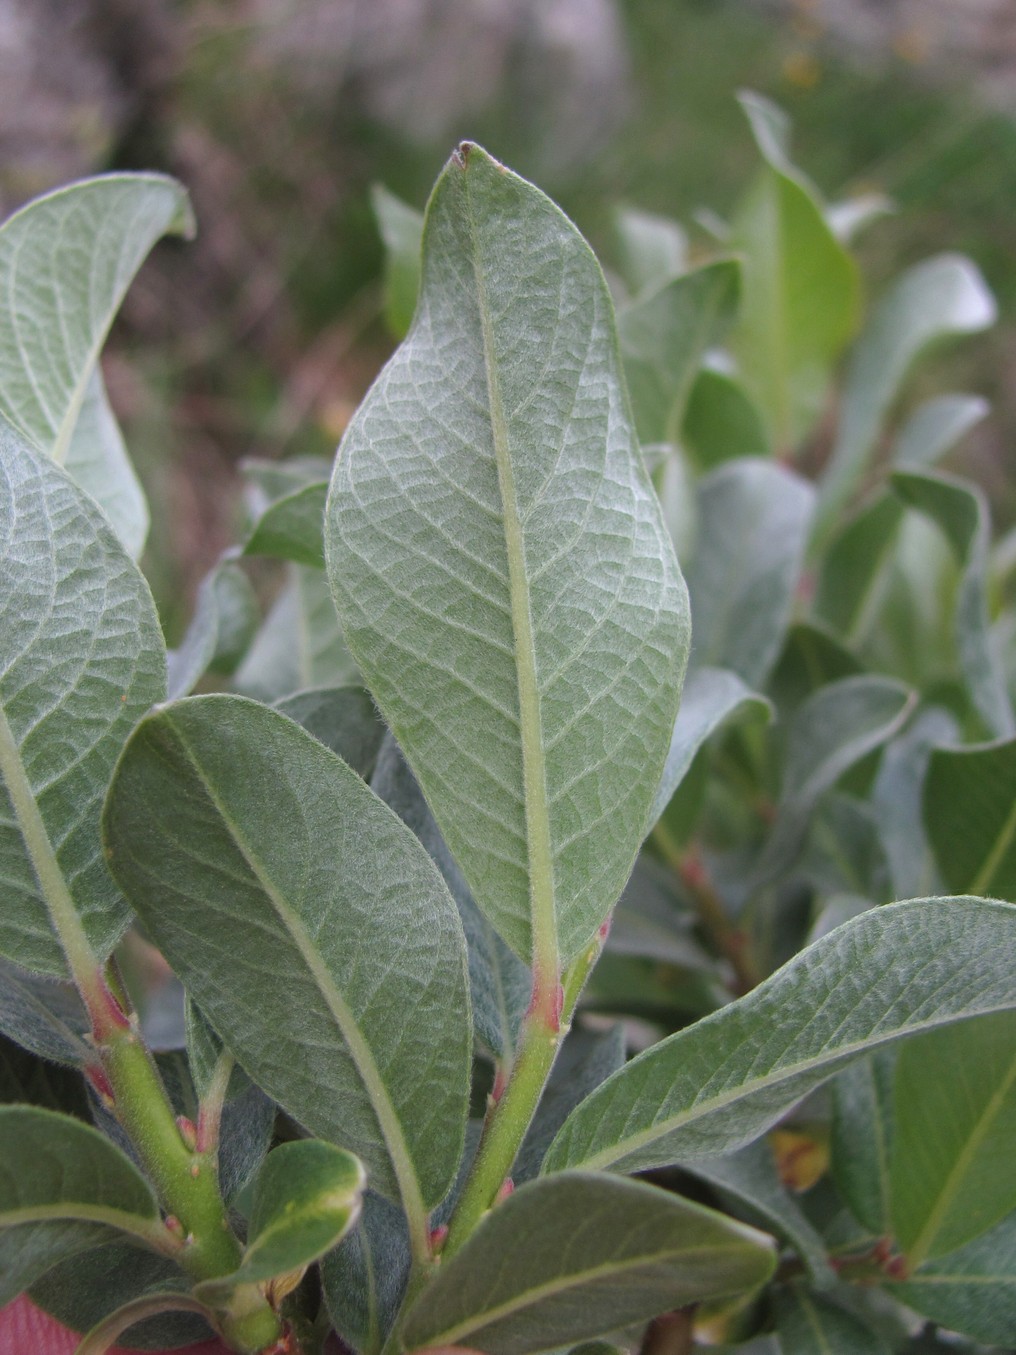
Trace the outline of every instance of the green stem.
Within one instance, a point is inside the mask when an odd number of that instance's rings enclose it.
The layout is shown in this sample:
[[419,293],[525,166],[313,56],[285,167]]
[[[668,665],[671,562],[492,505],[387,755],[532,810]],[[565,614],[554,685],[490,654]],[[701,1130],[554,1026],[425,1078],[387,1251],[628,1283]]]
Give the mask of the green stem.
[[570,1027],[571,1020],[584,983],[601,952],[607,928],[575,959],[565,972],[562,985],[536,987],[530,1008],[524,1019],[511,1071],[500,1099],[490,1107],[476,1157],[452,1217],[442,1257],[451,1256],[462,1246],[500,1193],[537,1108],[559,1048]]

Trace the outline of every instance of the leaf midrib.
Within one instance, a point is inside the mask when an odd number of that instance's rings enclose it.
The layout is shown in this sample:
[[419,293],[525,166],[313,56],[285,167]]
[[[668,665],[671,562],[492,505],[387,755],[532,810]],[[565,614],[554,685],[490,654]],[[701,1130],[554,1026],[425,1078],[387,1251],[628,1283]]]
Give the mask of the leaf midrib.
[[529,584],[522,526],[519,512],[508,435],[495,356],[486,282],[469,187],[468,168],[463,168],[472,261],[482,336],[493,446],[501,498],[518,688],[524,800],[529,873],[530,899],[531,958],[535,985],[557,984],[560,968],[554,878],[542,722]]
[[302,923],[277,890],[254,852],[206,776],[195,752],[177,723],[167,716],[167,721],[173,730],[197,777],[243,858],[297,949],[336,1022],[345,1041],[376,1115],[395,1174],[409,1223],[414,1253],[424,1255],[427,1251],[427,1215],[416,1170],[396,1111],[372,1053],[353,1015],[315,948]]

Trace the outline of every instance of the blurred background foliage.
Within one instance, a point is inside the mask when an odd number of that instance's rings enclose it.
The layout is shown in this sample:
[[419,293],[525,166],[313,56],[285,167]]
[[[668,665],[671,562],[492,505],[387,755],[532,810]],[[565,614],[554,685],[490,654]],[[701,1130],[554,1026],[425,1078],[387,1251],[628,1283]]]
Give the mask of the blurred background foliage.
[[961,467],[987,487],[999,528],[1016,521],[1016,232],[1016,6],[1005,0],[505,0],[0,0],[0,204],[5,212],[60,181],[107,168],[157,168],[177,175],[191,190],[200,227],[195,243],[163,242],[132,290],[105,360],[107,383],[156,511],[146,563],[172,640],[179,636],[201,577],[237,532],[239,459],[331,453],[350,414],[393,344],[382,317],[381,248],[369,190],[378,181],[418,208],[453,144],[470,137],[541,185],[571,214],[609,267],[615,255],[611,213],[619,202],[678,218],[704,250],[710,214],[728,211],[758,160],[735,92],[746,86],[774,98],[792,116],[795,159],[830,199],[861,191],[885,194],[896,209],[862,234],[857,246],[870,300],[899,269],[943,248],[964,251],[980,266],[999,299],[1002,319],[992,332],[922,367],[921,384],[984,393],[996,409],[956,453]]

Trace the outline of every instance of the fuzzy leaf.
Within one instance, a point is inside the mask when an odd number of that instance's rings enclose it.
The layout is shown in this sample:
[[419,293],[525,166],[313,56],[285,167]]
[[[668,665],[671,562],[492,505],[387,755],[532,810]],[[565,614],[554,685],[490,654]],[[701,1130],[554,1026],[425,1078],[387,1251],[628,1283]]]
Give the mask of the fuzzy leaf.
[[234,679],[236,687],[244,694],[266,701],[275,701],[307,688],[355,683],[358,679],[355,665],[344,645],[328,586],[320,568],[290,564],[288,581],[273,603]]
[[526,1184],[489,1215],[461,1249],[443,1265],[409,1314],[404,1334],[408,1347],[462,1345],[500,1355],[524,1355],[599,1335],[682,1305],[743,1291],[762,1283],[773,1270],[774,1256],[769,1239],[754,1230],[643,1183],[582,1173],[568,1173]]
[[45,1059],[71,1066],[81,1066],[93,1060],[94,1052],[84,1039],[90,1032],[90,1023],[77,991],[70,984],[57,984],[26,972],[0,959],[0,1031],[23,1047]]
[[902,1037],[943,1026],[962,1018],[1016,1007],[1016,906],[976,899],[947,898],[910,901],[872,909],[820,939],[744,997],[639,1055],[600,1087],[572,1113],[550,1150],[543,1171],[575,1167],[635,1171],[693,1157],[727,1153],[753,1140],[797,1102],[852,1059]]
[[329,573],[346,641],[406,756],[480,908],[522,960],[535,953],[551,973],[586,946],[619,894],[638,850],[671,735],[688,642],[687,606],[682,582],[629,419],[609,295],[590,248],[548,198],[468,143],[453,156],[436,186],[426,217],[422,292],[413,326],[349,426],[336,462],[325,529]]
[[371,192],[372,206],[385,250],[384,267],[384,295],[385,317],[390,331],[398,339],[402,339],[410,327],[419,291],[421,246],[424,220],[423,214],[404,202],[381,185],[373,185]]
[[222,562],[205,577],[199,588],[193,617],[178,649],[169,652],[167,694],[172,700],[190,693],[203,675],[210,670],[231,673],[245,654],[257,629],[259,613],[256,595],[246,575],[232,562]]
[[444,882],[418,842],[346,764],[286,717],[240,697],[212,696],[176,703],[142,721],[124,754],[109,796],[105,825],[111,864],[157,943],[221,1037],[258,1084],[318,1137],[348,1144],[366,1163],[374,1188],[403,1199],[420,1227],[425,1205],[437,1204],[455,1175],[465,1119],[471,1037],[462,930]]
[[131,280],[156,241],[167,232],[193,234],[193,221],[185,192],[178,183],[159,175],[119,174],[82,181],[30,202],[0,228],[0,412],[33,444],[66,468],[106,511],[126,549],[136,557],[143,545],[148,523],[144,497],[127,457],[107,400],[98,365],[100,349]]
[[6,896],[0,924],[0,951],[25,968],[58,977],[65,973],[65,957],[52,927],[47,905],[77,911],[92,947],[105,958],[126,926],[130,911],[110,878],[102,857],[99,827],[102,798],[123,742],[136,719],[164,694],[165,660],[161,634],[149,588],[93,501],[55,464],[39,456],[0,423],[0,556],[3,582],[0,594],[0,872]]
[[887,1236],[890,1231],[890,1170],[894,1130],[893,1086],[898,1049],[889,1048],[853,1062],[836,1076],[832,1084],[834,1114],[831,1147],[831,1169],[836,1186],[856,1217],[875,1236]]
[[771,452],[768,435],[760,414],[741,383],[733,375],[706,367],[699,371],[689,393],[682,430],[681,442],[691,453],[697,465],[708,471],[728,459],[743,457],[766,458]]
[[402,1302],[411,1269],[411,1254],[405,1216],[399,1208],[373,1192],[366,1192],[357,1228],[320,1262],[321,1282],[329,1312],[336,1330],[345,1342],[361,1355],[378,1355],[388,1337]]
[[825,1297],[812,1293],[800,1285],[781,1291],[775,1303],[776,1331],[782,1355],[857,1355],[891,1355],[889,1346],[870,1325]]
[[941,874],[950,887],[1016,902],[1016,798],[1012,792],[1016,782],[1016,738],[989,744],[932,749],[924,784],[923,821]]
[[[940,877],[934,865],[930,843],[923,824],[922,797],[934,746],[958,741],[959,733],[955,718],[941,707],[931,706],[920,710],[904,731],[890,742],[884,750],[872,793],[872,802],[890,872],[893,897],[914,897],[941,892]],[[949,887],[958,892],[985,893],[981,890],[968,890],[951,881]],[[950,820],[955,807],[950,796],[947,801]],[[941,841],[948,842],[947,832]]]
[[292,561],[299,564],[320,568],[324,567],[323,518],[328,485],[326,480],[305,485],[273,501],[255,523],[243,547],[243,553],[248,556],[268,556]]
[[361,685],[347,684],[341,686],[309,688],[284,698],[276,703],[276,708],[302,726],[345,761],[365,779],[369,779],[373,773],[386,732],[369,695]]

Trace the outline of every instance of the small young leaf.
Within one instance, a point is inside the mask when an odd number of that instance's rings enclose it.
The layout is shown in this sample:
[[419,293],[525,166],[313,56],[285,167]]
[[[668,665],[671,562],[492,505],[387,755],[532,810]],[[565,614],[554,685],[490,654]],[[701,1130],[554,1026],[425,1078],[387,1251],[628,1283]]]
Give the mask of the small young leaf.
[[637,297],[645,291],[654,290],[670,279],[683,273],[687,267],[687,235],[679,224],[668,218],[633,208],[622,207],[616,210],[614,220],[620,274],[631,296]]
[[404,1331],[409,1348],[461,1345],[503,1355],[525,1355],[595,1336],[681,1306],[744,1291],[764,1282],[772,1272],[775,1257],[768,1237],[718,1214],[642,1183],[584,1173],[567,1173],[529,1183],[491,1212],[458,1253],[445,1263],[411,1310]]
[[892,454],[894,468],[920,471],[933,466],[961,440],[969,430],[984,419],[990,411],[990,404],[980,396],[958,394],[934,397],[917,406],[898,435]]
[[210,695],[175,704],[141,721],[120,762],[107,805],[105,823],[111,865],[154,938],[227,1045],[260,1086],[317,1136],[349,1145],[366,1162],[374,1188],[402,1199],[420,1230],[425,1207],[439,1202],[455,1175],[465,1119],[471,1042],[464,943],[456,909],[440,876],[416,838],[340,759],[285,716],[242,698]]
[[660,442],[677,443],[691,387],[706,349],[720,340],[732,322],[739,297],[740,271],[737,261],[721,259],[672,279],[618,312],[618,330],[625,373],[639,437],[644,445]]
[[93,501],[56,465],[35,453],[0,422],[0,547],[3,559],[3,588],[0,594],[0,875],[5,881],[6,900],[0,923],[0,951],[28,970],[56,976],[66,973],[66,959],[51,922],[51,910],[76,911],[92,946],[104,959],[126,927],[130,910],[114,886],[102,858],[99,827],[102,799],[120,748],[135,720],[164,693],[165,661],[161,634],[149,588]]
[[796,1285],[780,1292],[775,1304],[776,1331],[782,1355],[858,1355],[891,1355],[890,1347],[873,1328],[826,1297],[810,1292],[802,1286]]
[[[872,802],[890,871],[892,897],[899,898],[925,896],[941,892],[939,873],[935,869],[929,838],[925,832],[922,814],[922,797],[934,746],[958,742],[959,732],[955,718],[941,707],[930,706],[920,710],[904,732],[891,740],[884,750],[872,793]],[[958,892],[983,893],[978,891],[949,885]],[[955,806],[949,797],[950,817]],[[946,833],[941,841],[949,841]]]
[[405,1214],[396,1206],[373,1192],[366,1192],[357,1228],[323,1259],[320,1267],[321,1281],[329,1313],[340,1337],[360,1355],[378,1355],[388,1337],[401,1305],[410,1274],[411,1251]]
[[74,1067],[93,1061],[94,1051],[84,1040],[90,1032],[90,1023],[78,993],[69,984],[57,984],[26,972],[0,959],[0,1031],[26,1049],[45,1059]]
[[725,464],[702,480],[699,489],[699,545],[688,571],[694,641],[692,660],[694,667],[712,665],[731,669],[751,687],[761,689],[782,645],[801,568],[813,502],[813,490],[802,478],[767,461],[741,459]]
[[335,466],[326,525],[328,567],[345,638],[409,762],[479,907],[521,958],[554,973],[588,944],[619,894],[636,856],[673,727],[689,636],[684,587],[628,415],[609,294],[593,254],[571,224],[543,194],[468,143],[453,156],[436,186],[427,212],[421,296],[413,326],[347,429]]
[[894,1123],[893,1090],[898,1049],[889,1048],[855,1061],[837,1075],[832,1084],[834,1114],[831,1147],[831,1169],[836,1186],[858,1220],[875,1236],[888,1236],[891,1230],[890,1209],[890,1167],[893,1149]]
[[0,1106],[0,1304],[12,1299],[57,1261],[76,1251],[108,1241],[114,1229],[126,1232],[156,1246],[161,1228],[156,1201],[151,1188],[126,1156],[102,1135],[74,1118],[34,1106]]
[[340,756],[364,779],[369,780],[374,771],[387,732],[368,693],[358,683],[331,687],[309,688],[282,699],[276,703],[276,709],[298,723],[327,747]]
[[323,518],[328,487],[327,480],[303,486],[272,502],[254,525],[242,550],[246,556],[268,556],[292,561],[298,564],[320,568],[324,568]]
[[342,1149],[316,1139],[303,1139],[281,1145],[269,1153],[255,1183],[246,1248],[239,1268],[231,1275],[202,1282],[195,1290],[195,1295],[214,1307],[228,1296],[240,1284],[259,1283],[302,1269],[336,1245],[358,1219],[366,1177],[359,1159]]
[[950,336],[976,332],[993,323],[996,312],[994,301],[975,265],[961,256],[944,254],[928,260],[908,270],[876,307],[855,348],[847,375],[838,436],[823,476],[813,538],[820,544],[863,478],[888,413],[913,362],[930,343]]
[[923,1036],[902,1046],[897,1063],[895,1089],[895,1129],[891,1160],[892,1228],[913,1269],[927,1258],[937,1258],[968,1243],[1016,1209],[1016,1161],[1010,1149],[1016,1135],[1016,1014],[1005,1012]]
[[726,1153],[753,1140],[798,1101],[852,1059],[899,1038],[979,1014],[1016,1008],[1016,906],[977,899],[946,898],[902,902],[866,912],[813,944],[748,995],[642,1053],[604,1083],[572,1113],[547,1155],[544,1172],[574,1167],[636,1171],[688,1158]]
[[198,591],[194,614],[180,647],[169,652],[167,691],[170,700],[188,695],[208,670],[230,673],[236,668],[249,647],[258,626],[259,612],[256,596],[247,576],[232,562],[222,562],[203,579]]
[[1016,780],[1016,738],[984,745],[936,748],[931,751],[923,793],[923,819],[939,870],[948,886],[1016,902],[1016,802],[1012,793]]
[[902,505],[893,495],[883,493],[859,510],[840,530],[823,557],[817,585],[814,606],[816,615],[851,645],[865,633],[878,599],[878,587],[895,541],[903,512]]
[[337,622],[329,588],[320,569],[290,564],[288,581],[273,603],[234,679],[237,689],[245,694],[267,702],[273,702],[308,688],[349,684],[358,682],[357,669],[346,648]]
[[735,377],[723,371],[705,367],[697,375],[689,393],[682,430],[681,442],[691,454],[696,464],[704,470],[709,470],[730,459],[743,457],[766,458],[771,455],[771,446],[761,416],[742,385]]
[[423,214],[404,202],[378,183],[371,188],[371,202],[385,249],[384,270],[384,294],[385,316],[389,329],[396,339],[403,339],[410,326],[416,305],[420,279],[420,260],[424,219]]

